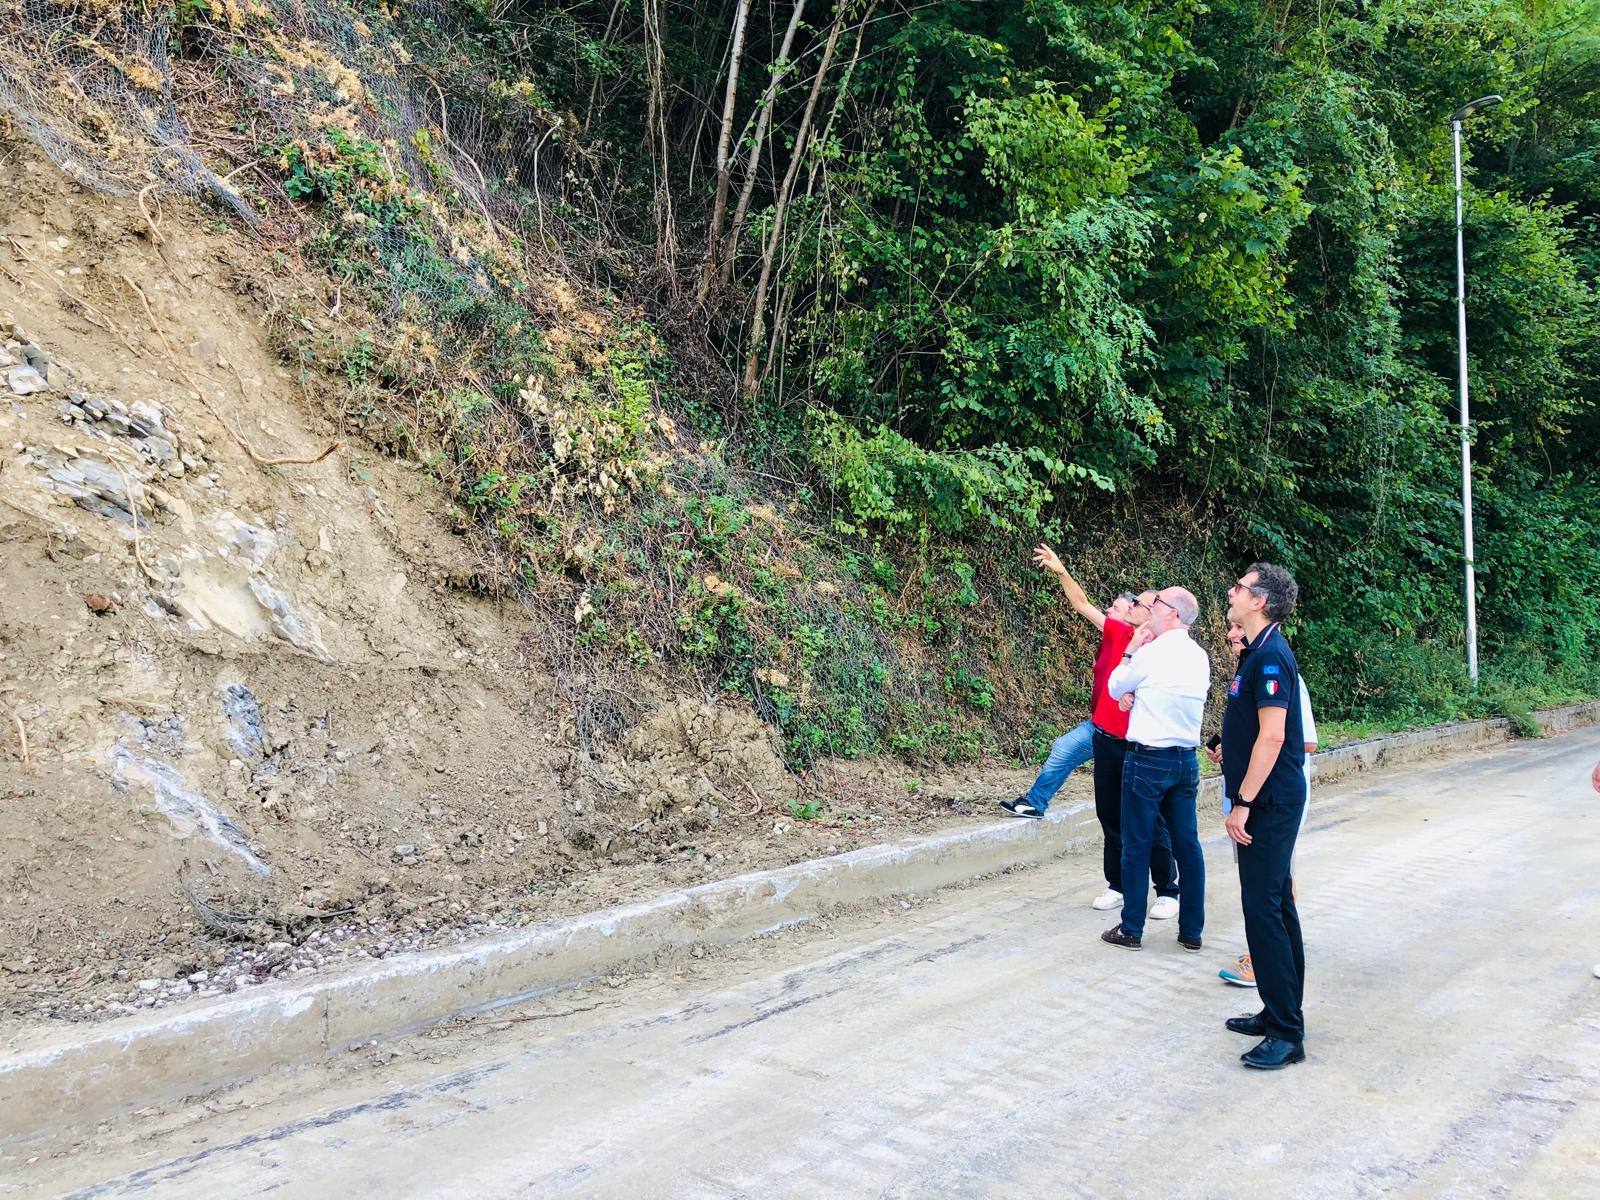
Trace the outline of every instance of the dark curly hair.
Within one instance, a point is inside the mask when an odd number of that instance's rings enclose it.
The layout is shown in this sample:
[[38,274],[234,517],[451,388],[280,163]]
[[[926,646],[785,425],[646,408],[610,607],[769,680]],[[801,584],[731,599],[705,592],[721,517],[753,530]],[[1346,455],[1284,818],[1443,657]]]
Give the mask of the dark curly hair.
[[1251,564],[1246,573],[1256,573],[1257,580],[1250,590],[1255,595],[1266,599],[1265,613],[1273,621],[1283,621],[1291,614],[1298,596],[1299,587],[1293,576],[1284,568],[1267,562],[1256,562]]

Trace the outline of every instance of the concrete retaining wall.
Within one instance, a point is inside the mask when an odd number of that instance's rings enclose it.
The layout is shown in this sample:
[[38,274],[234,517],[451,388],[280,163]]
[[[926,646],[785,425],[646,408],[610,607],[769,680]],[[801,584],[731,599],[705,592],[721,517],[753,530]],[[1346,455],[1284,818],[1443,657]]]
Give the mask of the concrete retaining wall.
[[[490,1009],[698,944],[724,944],[813,918],[826,911],[899,894],[927,892],[1001,870],[1044,863],[1099,834],[1088,805],[1075,805],[1042,821],[1014,820],[887,844],[717,882],[539,927],[516,930],[458,947],[398,957],[296,983],[279,983],[211,1002],[34,1036],[0,1058],[0,1141],[100,1119],[132,1107],[177,1099],[376,1037],[401,1034],[452,1016]],[[1501,719],[1444,726],[1346,746],[1316,755],[1316,774],[1323,779],[1507,739],[1509,724]],[[1550,732],[1600,723],[1600,702],[1540,714]],[[1217,806],[1221,782],[1213,777],[1202,784],[1201,806]]]

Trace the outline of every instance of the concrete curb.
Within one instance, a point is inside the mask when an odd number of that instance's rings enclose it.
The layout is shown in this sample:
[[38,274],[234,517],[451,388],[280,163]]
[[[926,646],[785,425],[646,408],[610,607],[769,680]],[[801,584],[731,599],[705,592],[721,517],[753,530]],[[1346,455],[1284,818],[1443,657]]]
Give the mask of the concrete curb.
[[[1095,835],[1091,806],[1079,803],[1042,821],[1017,820],[861,848],[847,853],[723,880],[543,926],[515,930],[461,946],[385,960],[300,983],[273,984],[212,1002],[42,1036],[0,1058],[0,1143],[59,1127],[93,1122],[136,1106],[181,1098],[374,1038],[402,1034],[446,1018],[484,1011],[700,944],[726,944],[817,917],[830,910],[900,894],[928,892],[998,871],[1039,864],[1065,853]],[[1448,725],[1345,746],[1315,756],[1315,773],[1324,779],[1509,739],[1509,722],[1493,720]],[[1549,733],[1600,723],[1599,701],[1538,714]],[[1201,804],[1219,803],[1220,779],[1203,780]]]

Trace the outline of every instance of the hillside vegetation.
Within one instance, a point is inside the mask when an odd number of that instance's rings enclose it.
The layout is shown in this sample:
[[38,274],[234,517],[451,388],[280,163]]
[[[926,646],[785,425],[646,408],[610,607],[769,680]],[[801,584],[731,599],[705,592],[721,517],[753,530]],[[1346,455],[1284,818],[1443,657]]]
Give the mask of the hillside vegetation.
[[[1600,614],[1598,222],[1600,218],[1600,13],[1584,2],[1156,3],[623,0],[473,4],[185,0],[170,9],[116,0],[31,0],[9,7],[3,106],[11,123],[87,185],[137,196],[154,243],[180,192],[265,251],[252,296],[315,403],[364,449],[422,465],[451,499],[454,525],[477,549],[453,585],[527,606],[561,711],[585,746],[639,721],[648,697],[690,690],[745,698],[779,733],[791,767],[822,756],[1029,757],[1084,697],[1088,635],[1025,562],[1033,541],[1051,539],[1094,592],[1180,581],[1205,598],[1204,633],[1220,649],[1220,590],[1250,558],[1281,560],[1305,585],[1294,633],[1327,718],[1391,722],[1499,711],[1591,691]],[[1469,122],[1467,185],[1483,688],[1464,683],[1449,111],[1486,91],[1506,102]]]

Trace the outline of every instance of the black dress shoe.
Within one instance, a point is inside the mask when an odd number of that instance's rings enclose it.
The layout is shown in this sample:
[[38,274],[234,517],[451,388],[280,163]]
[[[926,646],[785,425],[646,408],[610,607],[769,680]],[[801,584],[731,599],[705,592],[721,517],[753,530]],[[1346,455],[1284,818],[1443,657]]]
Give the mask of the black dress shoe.
[[1265,1070],[1275,1070],[1304,1061],[1306,1056],[1303,1043],[1291,1042],[1267,1036],[1259,1045],[1241,1056],[1242,1063],[1248,1067]]
[[1233,1032],[1252,1037],[1265,1037],[1264,1013],[1251,1015],[1243,1015],[1227,1019],[1225,1023],[1227,1029]]
[[1142,946],[1142,939],[1134,937],[1125,932],[1119,924],[1101,933],[1101,940],[1109,944],[1133,950],[1140,950]]

